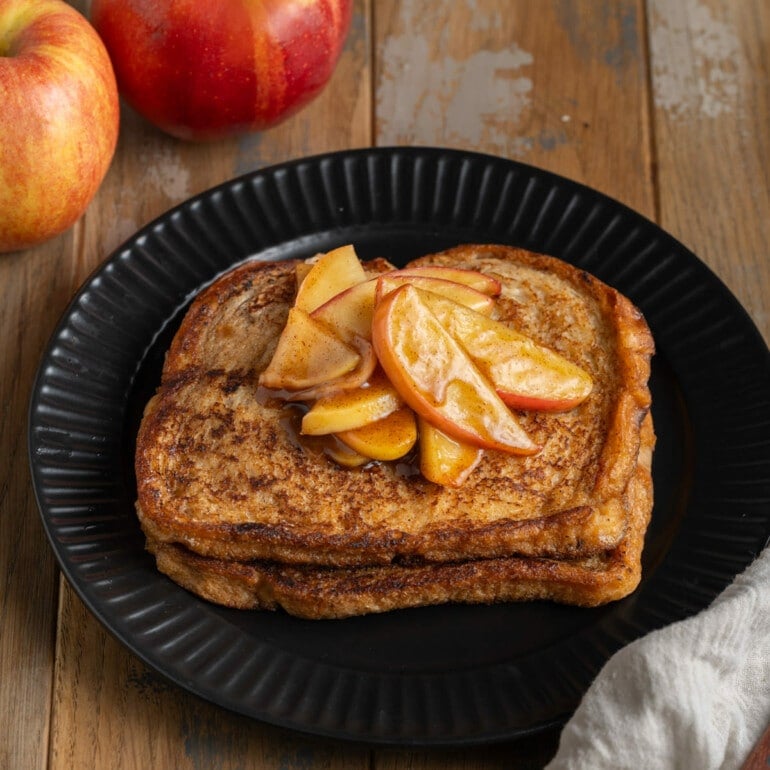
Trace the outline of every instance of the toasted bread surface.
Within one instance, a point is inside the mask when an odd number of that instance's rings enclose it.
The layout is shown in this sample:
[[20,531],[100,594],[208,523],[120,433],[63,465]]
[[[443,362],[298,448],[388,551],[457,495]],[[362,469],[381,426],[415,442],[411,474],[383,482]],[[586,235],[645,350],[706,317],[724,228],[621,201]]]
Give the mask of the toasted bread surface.
[[638,461],[622,498],[628,514],[628,527],[619,545],[600,554],[576,559],[554,559],[520,556],[441,563],[360,567],[334,567],[300,566],[261,561],[241,562],[201,556],[178,544],[148,540],[148,550],[154,554],[158,568],[176,582],[205,600],[237,609],[283,609],[293,615],[310,619],[328,619],[445,603],[489,603],[507,601],[550,600],[555,602],[590,607],[621,599],[635,590],[641,580],[641,555],[652,506],[651,457],[655,439],[650,415],[644,420]]
[[412,463],[375,463],[359,469],[345,469],[298,440],[296,413],[258,387],[259,372],[268,364],[295,293],[294,263],[248,262],[225,275],[200,294],[186,316],[169,350],[160,388],[147,407],[137,441],[138,515],[156,554],[167,544],[179,544],[194,554],[229,561],[271,560],[289,564],[373,565],[413,559],[440,562],[512,556],[575,558],[604,553],[620,544],[629,524],[626,490],[637,469],[641,423],[651,404],[647,382],[653,342],[643,318],[628,300],[593,277],[558,260],[507,247],[465,246],[416,261],[467,267],[490,273],[504,284],[498,306],[499,318],[585,368],[594,379],[594,391],[582,405],[566,413],[520,412],[519,419],[542,451],[529,458],[489,452],[460,489],[439,487],[418,476]]

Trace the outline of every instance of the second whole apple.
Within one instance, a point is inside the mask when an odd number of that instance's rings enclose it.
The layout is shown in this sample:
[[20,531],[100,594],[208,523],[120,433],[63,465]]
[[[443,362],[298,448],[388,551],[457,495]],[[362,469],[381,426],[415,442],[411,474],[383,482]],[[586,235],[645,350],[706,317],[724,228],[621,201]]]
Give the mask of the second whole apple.
[[352,19],[352,0],[152,0],[91,0],[91,20],[104,41],[114,65],[121,94],[145,119],[175,137],[198,141],[213,140],[245,132],[266,129],[289,117],[316,97],[327,84],[337,64]]

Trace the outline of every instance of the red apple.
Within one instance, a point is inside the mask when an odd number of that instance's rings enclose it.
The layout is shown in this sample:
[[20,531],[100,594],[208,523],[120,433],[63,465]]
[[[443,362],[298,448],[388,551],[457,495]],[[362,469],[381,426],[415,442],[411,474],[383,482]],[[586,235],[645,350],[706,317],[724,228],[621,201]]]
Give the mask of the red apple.
[[112,57],[121,94],[140,114],[165,131],[183,139],[204,140],[270,127],[300,109],[319,93],[330,78],[340,54],[351,21],[352,0],[143,0],[92,0],[91,19]]
[[85,18],[62,0],[0,0],[0,252],[14,251],[40,243],[66,230],[82,215],[98,189],[112,160],[118,135],[119,111],[117,88],[111,62],[101,40]]

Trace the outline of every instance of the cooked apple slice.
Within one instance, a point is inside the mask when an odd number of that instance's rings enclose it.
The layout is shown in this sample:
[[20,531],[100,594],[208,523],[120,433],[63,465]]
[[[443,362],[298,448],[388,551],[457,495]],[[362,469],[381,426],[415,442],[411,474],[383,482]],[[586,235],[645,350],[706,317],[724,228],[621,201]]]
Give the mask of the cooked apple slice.
[[378,278],[375,302],[380,302],[383,297],[403,285],[407,284],[412,285],[424,291],[428,291],[443,296],[480,313],[489,314],[493,311],[495,303],[493,298],[467,285],[444,279],[426,276],[404,275],[398,275],[394,273],[387,273]]
[[295,307],[310,313],[335,295],[358,283],[365,281],[367,277],[352,245],[346,245],[321,255],[301,281],[294,303]]
[[437,295],[425,293],[420,295],[422,300],[452,337],[462,345],[475,364],[492,383],[503,401],[512,408],[548,411],[562,411],[574,408],[590,394],[593,386],[592,378],[585,370],[543,345],[501,323]]
[[455,439],[478,447],[495,449],[514,454],[533,454],[539,450],[488,381],[473,364],[465,351],[445,329],[422,301],[416,287],[406,284],[385,296],[376,306],[373,319],[372,341],[381,366],[404,401],[426,420]]
[[[350,340],[355,334],[369,340],[371,336],[371,323],[380,276],[357,284],[336,295],[312,312],[313,317],[323,322],[336,331],[343,340]],[[379,288],[380,294],[386,293],[405,283],[414,283],[424,289],[442,294],[484,313],[491,312],[493,304],[488,295],[482,294],[468,284],[463,284],[427,275],[415,274],[407,270],[388,272]],[[487,277],[470,270],[455,270],[445,269],[452,274],[458,272]],[[414,268],[414,270],[428,270],[428,268]]]
[[384,418],[403,406],[403,401],[396,390],[381,370],[377,370],[365,387],[341,391],[317,400],[302,419],[301,433],[305,435],[322,435],[352,430]]
[[295,277],[296,289],[298,290],[305,278],[313,267],[314,262],[307,260],[300,262],[295,266]]
[[340,440],[335,436],[330,435],[324,437],[323,450],[325,454],[332,458],[335,462],[344,467],[349,468],[359,467],[367,463],[371,462],[372,458],[360,454]]
[[488,275],[476,270],[438,265],[421,265],[402,268],[389,275],[394,276],[406,276],[438,278],[466,285],[490,296],[497,296],[501,293],[502,287],[500,281]]
[[313,318],[322,322],[335,331],[341,339],[348,341],[357,336],[367,339],[371,339],[371,324],[374,307],[377,282],[376,277],[357,284],[341,292],[330,299],[311,313]]
[[341,340],[323,324],[313,319],[305,312],[297,308],[291,308],[284,328],[280,336],[271,362],[260,375],[259,382],[264,387],[278,390],[299,391],[337,381],[359,371],[362,364],[362,354],[366,347],[362,344],[357,348]]
[[283,390],[282,395],[283,399],[289,401],[313,401],[333,395],[342,391],[355,390],[365,386],[375,371],[377,364],[377,358],[371,343],[360,338],[356,338],[351,345],[359,352],[360,360],[357,366],[351,371],[336,378],[322,381],[315,385],[295,391]]
[[442,486],[455,487],[461,486],[476,467],[483,456],[484,450],[472,445],[455,440],[422,418],[418,418],[418,424],[420,447],[420,471],[426,479]]
[[416,442],[417,436],[417,426],[414,412],[408,407],[403,406],[380,420],[366,424],[356,429],[341,432],[337,434],[338,438],[356,452],[374,460],[385,461],[391,461],[404,456],[412,449]]

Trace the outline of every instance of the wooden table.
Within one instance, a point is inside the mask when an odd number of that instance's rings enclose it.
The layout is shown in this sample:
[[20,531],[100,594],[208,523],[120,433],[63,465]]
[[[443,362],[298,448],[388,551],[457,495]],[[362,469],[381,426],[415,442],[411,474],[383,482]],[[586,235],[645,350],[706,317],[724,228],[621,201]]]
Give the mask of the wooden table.
[[556,750],[558,734],[550,733],[512,745],[452,751],[377,750],[303,737],[237,717],[165,684],[102,629],[59,575],[41,527],[31,488],[26,449],[27,402],[38,360],[61,312],[88,273],[139,227],[187,197],[243,172],[304,155],[346,148],[396,144],[440,145],[485,151],[535,164],[600,189],[656,221],[701,257],[740,299],[764,335],[770,340],[770,99],[770,5],[763,0],[356,0],[352,29],[332,83],[312,105],[283,125],[264,133],[202,146],[169,139],[124,107],[118,149],[107,178],[87,213],[70,231],[40,247],[0,257],[1,322],[0,427],[0,768],[280,768],[285,769],[527,768],[543,766]]

